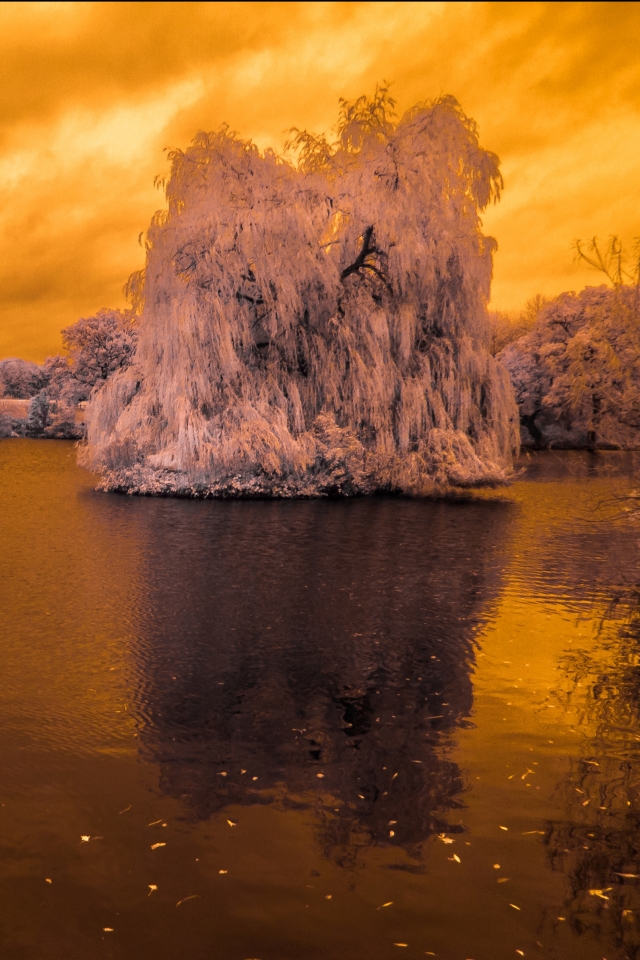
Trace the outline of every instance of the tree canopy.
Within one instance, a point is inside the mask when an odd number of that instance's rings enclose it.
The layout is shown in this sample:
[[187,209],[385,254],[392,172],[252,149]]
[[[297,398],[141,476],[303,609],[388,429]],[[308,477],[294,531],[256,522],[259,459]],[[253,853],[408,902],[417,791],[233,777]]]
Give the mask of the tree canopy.
[[146,236],[146,270],[131,277],[127,290],[141,309],[138,348],[131,366],[113,375],[93,397],[88,412],[88,445],[82,454],[84,464],[103,473],[105,486],[149,492],[294,495],[504,482],[518,441],[516,409],[507,374],[489,355],[487,310],[495,241],[482,235],[479,212],[499,195],[502,184],[497,157],[480,146],[476,127],[451,96],[419,104],[397,120],[387,86],[351,103],[342,100],[335,141],[294,129],[285,157],[263,151],[225,127],[213,133],[199,133],[186,151],[173,150],[166,194],[169,208],[155,215]]
[[522,338],[506,347],[499,356],[509,371],[515,388],[522,421],[528,432],[527,437],[535,446],[598,447],[640,447],[640,287],[623,283],[613,286],[588,287],[579,293],[563,293],[543,307],[534,328]]

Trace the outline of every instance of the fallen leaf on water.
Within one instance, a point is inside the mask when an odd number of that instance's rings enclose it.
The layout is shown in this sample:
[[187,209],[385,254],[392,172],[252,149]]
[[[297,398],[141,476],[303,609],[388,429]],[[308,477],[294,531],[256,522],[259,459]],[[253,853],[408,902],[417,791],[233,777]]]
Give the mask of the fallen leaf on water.
[[123,809],[124,810],[119,811],[119,815],[130,810],[132,805],[130,803],[130,805]]
[[223,772],[219,772],[217,775],[224,777],[228,776],[226,771],[221,771]]
[[199,895],[191,895],[184,898],[177,902],[176,907],[179,906],[183,903],[195,898],[199,898],[201,896]]
[[559,916],[556,918],[560,921],[565,921],[566,919],[567,918],[563,916]]
[[113,932],[114,928],[104,927],[103,930],[105,932]]
[[493,863],[493,868],[496,869],[501,869],[500,864],[496,863],[494,865]]
[[460,857],[456,854],[453,855],[453,860],[457,862],[457,863],[461,863],[461,861]]
[[258,778],[259,777],[255,776],[253,777],[252,778],[253,782],[254,781],[258,780]]
[[515,775],[516,774],[512,774],[506,779],[512,780]]
[[218,871],[220,875],[221,874],[226,874],[229,872],[226,870],[222,869]]
[[49,878],[45,878],[47,883],[50,884],[52,884],[52,880]]
[[391,837],[395,836],[395,831],[391,830],[389,832],[389,836]]
[[358,794],[358,797],[361,799],[365,799],[364,795]]
[[409,945],[405,943],[394,943],[395,946],[400,947],[406,947]]
[[393,901],[389,901],[376,908],[378,910],[387,907],[391,906],[393,903]]
[[589,894],[600,898],[604,900],[609,900],[610,898],[605,895],[608,892],[613,889],[610,886],[609,888],[599,889],[589,889]]
[[325,896],[325,899],[329,899],[328,900],[332,899],[332,894],[331,896],[330,894]]
[[82,835],[80,839],[81,839],[81,842],[89,842],[90,840],[90,836],[86,835]]
[[245,769],[241,769],[241,774],[245,774],[247,771]]
[[397,771],[396,773],[394,773],[391,779],[394,780],[398,775]]
[[632,873],[620,873],[616,872],[616,875],[625,878],[638,878],[640,875]]
[[532,774],[535,772],[527,768],[527,770],[521,777],[522,781],[523,780],[530,774]]
[[628,917],[633,916],[633,911],[629,909],[626,909],[622,911],[622,917]]
[[316,774],[317,778],[324,778],[324,774],[323,773],[320,773]]
[[500,825],[499,828],[504,831],[507,831],[508,829],[508,827]]
[[442,842],[446,844],[450,844],[454,843],[454,840],[445,836],[444,834],[439,834],[438,837]]
[[523,956],[525,955],[523,951],[519,949],[515,949],[517,950],[515,951],[518,955]]
[[545,831],[539,830],[531,830],[529,831],[525,831],[521,834],[524,835],[528,835],[537,834],[544,835]]
[[425,954],[428,955],[433,956],[437,956],[434,952],[430,951],[425,951]]
[[159,823],[163,822],[161,817],[160,819],[148,824],[149,826],[156,825]]
[[155,843],[151,845],[151,849],[154,850],[160,847],[162,847],[166,846],[166,842],[158,842],[160,843]]
[[395,820],[390,820],[389,822],[389,826],[395,825],[398,822]]
[[514,904],[510,903],[509,906],[510,906],[515,909],[515,910],[520,911],[521,908],[518,906]]
[[499,884],[510,881],[511,878],[505,877],[501,877],[503,878],[499,878],[497,881]]
[[227,819],[227,822],[229,826],[233,827],[237,825],[237,823],[229,819]]
[[581,804],[584,806],[588,805],[589,801],[588,799],[586,800]]
[[158,888],[157,885],[153,884],[149,884],[148,886],[149,888],[149,892],[148,896],[150,896],[155,890],[156,892]]

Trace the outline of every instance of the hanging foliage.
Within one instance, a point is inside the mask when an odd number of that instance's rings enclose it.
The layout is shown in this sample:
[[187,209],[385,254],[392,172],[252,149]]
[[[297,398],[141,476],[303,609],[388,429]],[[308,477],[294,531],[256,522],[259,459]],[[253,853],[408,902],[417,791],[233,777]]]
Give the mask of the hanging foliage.
[[335,142],[295,129],[284,158],[242,139],[225,127],[214,133],[199,133],[186,151],[174,150],[166,190],[168,209],[155,215],[148,231],[146,268],[129,280],[128,293],[140,309],[139,340],[133,365],[114,374],[92,399],[88,411],[88,442],[80,461],[102,474],[104,488],[144,493],[296,496],[400,490],[424,492],[451,485],[466,486],[506,482],[518,436],[517,411],[507,373],[490,355],[487,310],[495,242],[481,234],[479,212],[500,193],[499,159],[479,146],[476,126],[451,96],[416,105],[396,123],[387,87],[380,87],[373,97],[342,104]]

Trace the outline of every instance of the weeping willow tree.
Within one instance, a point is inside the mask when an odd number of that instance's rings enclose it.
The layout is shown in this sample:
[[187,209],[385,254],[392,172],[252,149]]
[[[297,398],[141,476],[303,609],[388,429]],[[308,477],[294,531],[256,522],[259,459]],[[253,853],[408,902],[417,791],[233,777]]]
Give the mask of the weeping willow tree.
[[425,492],[444,487],[497,484],[507,480],[518,435],[517,412],[507,373],[490,355],[487,310],[495,241],[482,235],[479,212],[500,195],[498,158],[480,147],[476,127],[451,96],[417,105],[395,123],[394,103],[384,86],[350,104],[342,100],[336,142],[296,129],[283,157],[243,140],[225,126],[215,133],[199,133],[186,151],[172,151],[166,211],[156,214],[147,233],[147,267],[129,280],[128,292],[141,311],[135,363],[114,375],[93,397],[88,412],[88,441],[80,462],[101,473],[103,488],[143,493],[300,496],[397,490]]

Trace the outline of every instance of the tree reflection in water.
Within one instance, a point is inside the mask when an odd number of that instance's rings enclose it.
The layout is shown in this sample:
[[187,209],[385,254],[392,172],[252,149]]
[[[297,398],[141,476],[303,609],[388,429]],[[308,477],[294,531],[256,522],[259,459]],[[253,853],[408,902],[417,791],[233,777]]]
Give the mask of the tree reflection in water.
[[564,658],[563,669],[572,682],[564,701],[567,707],[579,710],[581,724],[594,733],[587,752],[572,762],[570,776],[559,789],[567,811],[561,821],[548,823],[546,840],[552,867],[565,873],[568,879],[567,897],[562,912],[577,933],[593,932],[602,943],[615,943],[625,960],[639,960],[640,951],[640,594],[632,598],[631,615],[618,628],[606,632],[593,650],[575,650]]
[[512,505],[504,502],[379,500],[352,502],[171,504],[156,501],[146,538],[149,545],[145,592],[150,602],[136,655],[139,672],[138,710],[141,743],[149,758],[160,764],[162,792],[182,800],[194,819],[205,819],[228,805],[273,804],[313,811],[317,841],[324,856],[346,866],[354,866],[360,850],[379,844],[398,849],[390,868],[421,871],[421,844],[434,832],[462,831],[454,811],[462,805],[463,782],[458,767],[446,754],[457,727],[467,721],[473,700],[470,676],[474,655],[474,632],[498,590]]

